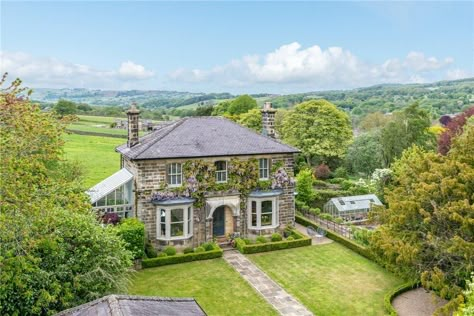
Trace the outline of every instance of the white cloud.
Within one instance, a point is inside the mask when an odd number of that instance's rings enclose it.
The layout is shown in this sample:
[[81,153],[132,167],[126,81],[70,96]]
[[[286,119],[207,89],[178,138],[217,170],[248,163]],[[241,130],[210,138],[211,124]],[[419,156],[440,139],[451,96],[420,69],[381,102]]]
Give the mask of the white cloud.
[[117,70],[112,69],[108,70],[97,69],[86,65],[73,63],[64,61],[50,57],[37,57],[21,52],[12,52],[0,51],[0,73],[9,72],[10,78],[19,77],[28,85],[34,87],[55,87],[59,88],[66,87],[112,88],[134,81],[148,79],[154,76],[153,72],[145,69],[143,66],[130,61],[123,62]]
[[412,83],[439,80],[439,70],[447,68],[455,62],[450,56],[443,59],[425,56],[422,52],[410,52],[403,59],[393,58],[379,64],[373,64],[363,61],[348,50],[341,47],[331,47],[324,49],[316,45],[304,49],[298,42],[282,46],[264,56],[252,55],[233,60],[227,64],[208,69],[179,69],[168,74],[169,79],[176,82],[192,84],[197,84],[213,82],[230,87],[277,86],[286,87],[290,86],[313,89],[324,89],[349,88],[382,83]]
[[154,76],[154,73],[145,69],[144,66],[135,63],[131,61],[127,61],[122,63],[120,67],[118,72],[123,78],[130,79],[136,79],[141,80],[150,78]]
[[473,75],[468,73],[467,71],[457,68],[455,69],[447,70],[445,78],[448,80],[454,80],[466,78],[467,78]]

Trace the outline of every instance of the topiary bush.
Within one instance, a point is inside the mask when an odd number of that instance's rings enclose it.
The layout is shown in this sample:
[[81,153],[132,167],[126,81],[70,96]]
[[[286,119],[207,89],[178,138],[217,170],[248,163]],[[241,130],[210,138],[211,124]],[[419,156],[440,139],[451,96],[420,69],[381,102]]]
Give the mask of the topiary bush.
[[177,252],[175,247],[171,246],[167,246],[163,251],[165,253],[169,256],[173,256],[176,255],[176,251]]
[[321,210],[318,208],[310,208],[309,213],[310,213],[317,216],[321,213]]
[[256,238],[256,242],[259,243],[266,243],[267,241],[267,239],[263,236],[259,236]]
[[272,242],[281,241],[282,239],[282,238],[281,234],[277,233],[273,233],[271,236],[271,240]]
[[158,253],[151,243],[148,240],[145,245],[145,253],[147,258],[156,258],[158,254]]
[[144,224],[136,218],[127,218],[122,220],[116,228],[117,229],[117,233],[126,243],[126,248],[132,252],[134,259],[142,258],[145,254],[145,231]]
[[194,252],[197,253],[201,253],[206,251],[204,247],[198,247],[196,248],[195,248]]
[[186,247],[188,248],[184,248],[183,252],[184,254],[193,253],[194,251],[195,250],[191,247]]
[[292,236],[288,236],[290,237],[287,237],[286,241],[287,240],[288,241],[292,241],[296,239]]
[[157,258],[167,257],[168,255],[164,252],[160,252],[157,256]]

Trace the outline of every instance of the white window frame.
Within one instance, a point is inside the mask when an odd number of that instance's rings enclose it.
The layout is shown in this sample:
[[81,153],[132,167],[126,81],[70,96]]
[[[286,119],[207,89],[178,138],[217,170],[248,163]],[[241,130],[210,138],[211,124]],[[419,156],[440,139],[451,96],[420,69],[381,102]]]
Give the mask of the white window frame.
[[[215,173],[216,179],[216,183],[227,183],[228,177],[228,165],[227,161],[223,160],[220,160],[215,162],[216,169]],[[225,169],[223,170],[217,170],[217,163],[221,163],[222,161],[225,165]],[[222,176],[226,179],[224,180],[219,180],[219,177]]]
[[[269,180],[270,176],[270,162],[269,158],[260,158],[259,161],[259,180]],[[262,167],[262,162],[265,161],[266,161],[266,166]],[[266,173],[266,177],[262,177],[262,172]]]
[[[166,180],[169,187],[178,187],[182,185],[182,164],[180,163],[174,162],[176,163],[171,163],[167,164]],[[173,176],[174,177],[176,177],[176,183],[172,183]],[[173,171],[173,166],[175,171],[174,173]],[[179,166],[179,172],[177,171]],[[178,183],[178,179],[179,177],[179,181]]]
[[[163,240],[176,240],[187,239],[193,236],[193,208],[192,204],[182,204],[178,205],[172,205],[162,206],[158,205],[156,211],[156,239]],[[171,223],[183,223],[183,236],[171,236]],[[177,209],[181,209],[183,213],[183,220],[179,222],[171,222],[171,210],[175,210]],[[161,232],[161,211],[164,210],[165,214],[165,233],[164,236]],[[188,216],[191,215],[191,218]]]
[[[279,226],[279,214],[278,201],[278,197],[265,197],[257,198],[253,197],[248,199],[248,226],[250,229],[254,229],[258,230],[263,229],[271,229],[275,228]],[[262,226],[261,222],[262,212],[262,202],[271,200],[272,204],[272,225],[266,225]],[[257,217],[257,221],[256,226],[252,225],[252,202],[256,202],[257,209],[256,211]]]
[[[98,212],[104,215],[108,213],[115,213],[121,218],[125,218],[134,217],[133,206],[133,197],[131,193],[131,186],[129,183],[125,183],[116,188],[92,204],[93,209]],[[113,202],[109,202],[108,196],[113,194]],[[119,200],[123,203],[118,203]]]

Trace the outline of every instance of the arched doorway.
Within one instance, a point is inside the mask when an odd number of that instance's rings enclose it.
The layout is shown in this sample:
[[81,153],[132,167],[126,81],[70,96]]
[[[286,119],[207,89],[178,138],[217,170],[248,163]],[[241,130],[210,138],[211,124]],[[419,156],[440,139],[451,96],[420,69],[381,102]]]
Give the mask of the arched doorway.
[[225,229],[226,217],[225,206],[219,206],[214,210],[213,215],[213,226],[212,224],[213,232],[213,236],[217,236],[217,237],[226,235],[225,234]]

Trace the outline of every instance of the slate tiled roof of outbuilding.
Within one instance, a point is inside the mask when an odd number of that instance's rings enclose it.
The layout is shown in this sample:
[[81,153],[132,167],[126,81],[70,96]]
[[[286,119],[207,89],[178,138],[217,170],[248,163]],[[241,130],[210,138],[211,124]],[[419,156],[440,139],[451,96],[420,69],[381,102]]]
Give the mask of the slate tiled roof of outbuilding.
[[264,154],[291,153],[300,152],[296,148],[283,144],[272,138],[257,133],[227,119],[219,117],[194,117],[192,118],[185,118],[169,123],[161,125],[153,132],[145,136],[140,138],[140,143],[130,148],[125,144],[117,147],[117,151],[129,158],[134,160],[149,159],[226,156]]
[[56,314],[56,316],[142,316],[163,316],[194,315],[205,316],[206,314],[194,299],[190,298],[169,298],[153,297],[137,296],[115,295],[109,295],[99,299],[83,304]]

